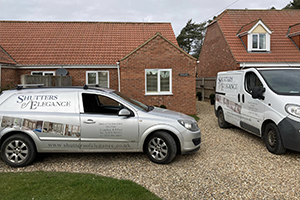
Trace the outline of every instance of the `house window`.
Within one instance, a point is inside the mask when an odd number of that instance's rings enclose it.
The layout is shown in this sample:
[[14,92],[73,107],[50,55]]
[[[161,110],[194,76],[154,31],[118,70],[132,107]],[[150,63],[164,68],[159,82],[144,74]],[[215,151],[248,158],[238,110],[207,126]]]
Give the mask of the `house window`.
[[266,50],[266,34],[252,34],[252,49],[255,50]]
[[109,71],[87,71],[86,74],[86,84],[93,85],[99,85],[100,87],[104,87],[109,88]]
[[32,70],[31,75],[36,75],[47,76],[48,75],[55,76],[55,71],[33,71]]
[[172,94],[172,70],[170,69],[146,69],[145,72],[145,79],[146,85],[145,83],[146,89],[146,94],[168,94]]

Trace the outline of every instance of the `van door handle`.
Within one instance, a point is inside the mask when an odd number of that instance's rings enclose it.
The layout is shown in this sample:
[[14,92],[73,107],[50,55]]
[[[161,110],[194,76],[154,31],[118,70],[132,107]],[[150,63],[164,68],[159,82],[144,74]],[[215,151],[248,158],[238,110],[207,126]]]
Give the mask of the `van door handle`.
[[97,122],[91,119],[86,119],[88,120],[83,122],[86,124],[95,124]]
[[238,94],[238,102],[240,102],[240,94]]
[[245,100],[245,97],[243,93],[242,97],[242,101],[244,104]]

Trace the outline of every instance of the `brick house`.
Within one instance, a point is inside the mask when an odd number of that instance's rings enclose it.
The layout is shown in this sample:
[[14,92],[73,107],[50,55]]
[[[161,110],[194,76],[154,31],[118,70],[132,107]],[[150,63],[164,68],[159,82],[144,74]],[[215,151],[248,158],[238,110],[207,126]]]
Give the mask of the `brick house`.
[[185,52],[178,46],[172,27],[170,23],[148,23],[104,22],[50,22],[0,21],[0,64],[1,88],[10,87],[20,83],[20,76],[24,74],[39,75],[54,75],[57,69],[64,68],[72,78],[72,85],[79,86],[86,84],[97,84],[103,87],[108,87],[119,91],[148,105],[164,105],[169,109],[190,114],[196,114],[195,84],[195,69],[197,60]]
[[215,77],[219,71],[237,70],[237,69],[253,67],[300,67],[300,10],[226,10],[216,18],[213,22],[208,25],[204,43],[199,58],[199,63],[197,67],[197,71],[198,77]]

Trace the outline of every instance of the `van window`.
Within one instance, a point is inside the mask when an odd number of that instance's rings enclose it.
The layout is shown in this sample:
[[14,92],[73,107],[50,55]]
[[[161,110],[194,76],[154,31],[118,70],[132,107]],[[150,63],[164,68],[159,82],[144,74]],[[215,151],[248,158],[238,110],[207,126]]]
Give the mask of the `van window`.
[[120,103],[108,97],[100,95],[87,93],[83,93],[82,95],[84,111],[85,113],[104,114],[114,115],[118,115],[119,111],[124,107]]
[[244,86],[245,84],[245,89],[248,93],[252,94],[253,87],[258,86],[262,87],[263,86],[261,82],[257,76],[254,72],[247,72],[245,76],[245,81]]

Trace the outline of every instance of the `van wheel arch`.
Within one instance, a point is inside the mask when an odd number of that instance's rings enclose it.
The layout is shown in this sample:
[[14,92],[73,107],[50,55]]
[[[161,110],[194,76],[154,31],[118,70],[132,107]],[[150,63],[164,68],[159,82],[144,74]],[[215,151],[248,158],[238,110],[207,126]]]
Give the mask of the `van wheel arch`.
[[0,149],[2,145],[6,139],[14,135],[18,134],[22,134],[28,137],[34,145],[35,150],[37,151],[36,144],[35,142],[29,134],[19,131],[14,131],[6,133],[1,139],[0,142]]

